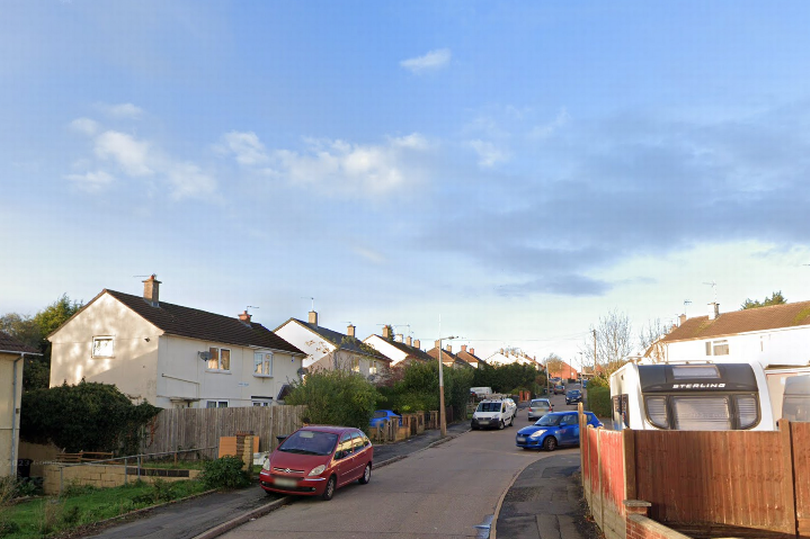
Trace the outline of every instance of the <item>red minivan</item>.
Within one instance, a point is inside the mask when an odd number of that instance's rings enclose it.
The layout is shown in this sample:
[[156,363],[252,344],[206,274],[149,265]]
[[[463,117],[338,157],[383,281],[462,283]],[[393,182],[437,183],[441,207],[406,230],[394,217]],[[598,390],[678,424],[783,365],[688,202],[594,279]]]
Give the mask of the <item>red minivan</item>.
[[363,484],[368,483],[371,477],[373,457],[373,446],[363,431],[357,428],[333,426],[306,426],[296,431],[285,439],[269,456],[265,462],[259,477],[261,487],[267,492],[316,496],[320,496],[325,500],[331,500],[336,489],[356,480]]

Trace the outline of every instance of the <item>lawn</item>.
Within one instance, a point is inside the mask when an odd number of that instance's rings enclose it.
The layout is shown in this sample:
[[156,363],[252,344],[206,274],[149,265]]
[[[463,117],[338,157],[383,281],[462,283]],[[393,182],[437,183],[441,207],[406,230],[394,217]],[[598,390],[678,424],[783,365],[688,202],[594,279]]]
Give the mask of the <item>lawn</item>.
[[115,488],[101,489],[83,486],[66,488],[62,495],[57,497],[39,497],[11,505],[0,506],[0,539],[31,539],[47,537],[55,538],[84,527],[137,510],[204,492],[206,488],[201,481],[183,481],[175,482],[157,481],[152,484],[139,481],[131,484]]

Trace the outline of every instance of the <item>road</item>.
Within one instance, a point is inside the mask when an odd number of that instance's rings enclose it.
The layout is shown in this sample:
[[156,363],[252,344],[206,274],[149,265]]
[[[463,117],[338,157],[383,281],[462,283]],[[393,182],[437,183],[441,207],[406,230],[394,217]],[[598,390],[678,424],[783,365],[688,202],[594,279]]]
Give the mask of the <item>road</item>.
[[[228,539],[248,539],[274,537],[296,539],[384,537],[394,539],[437,537],[449,538],[487,537],[489,524],[504,494],[519,472],[532,463],[553,454],[579,451],[571,448],[553,453],[525,451],[515,447],[514,436],[518,429],[528,424],[525,409],[520,409],[514,426],[503,430],[473,431],[448,442],[418,453],[375,471],[369,485],[353,484],[338,490],[333,500],[325,502],[318,499],[302,498],[266,516],[245,524],[223,536]],[[555,408],[566,409],[562,395],[554,398]]]

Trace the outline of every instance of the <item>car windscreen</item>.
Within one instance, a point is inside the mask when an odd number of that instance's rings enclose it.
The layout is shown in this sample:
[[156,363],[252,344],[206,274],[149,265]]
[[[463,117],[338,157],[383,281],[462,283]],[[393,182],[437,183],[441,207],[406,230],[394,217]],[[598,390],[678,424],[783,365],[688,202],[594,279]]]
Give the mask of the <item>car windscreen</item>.
[[388,415],[387,411],[379,410],[377,411],[375,411],[373,417],[376,418],[386,418]]
[[553,415],[549,414],[542,417],[533,425],[538,426],[558,426],[563,416],[559,415]]
[[501,402],[480,402],[477,411],[482,412],[501,412]]
[[336,444],[338,438],[337,434],[333,433],[308,430],[299,430],[284,440],[284,442],[276,449],[279,451],[299,454],[322,455],[328,455],[332,453]]
[[544,400],[532,400],[530,406],[533,407],[549,407],[549,405],[548,401]]

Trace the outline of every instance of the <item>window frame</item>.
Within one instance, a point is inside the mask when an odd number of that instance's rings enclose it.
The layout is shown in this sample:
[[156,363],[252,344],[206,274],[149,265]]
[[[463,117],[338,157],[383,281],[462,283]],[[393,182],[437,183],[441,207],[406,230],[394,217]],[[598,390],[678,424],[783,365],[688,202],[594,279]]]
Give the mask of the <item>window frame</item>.
[[213,408],[229,408],[229,400],[219,400],[213,399],[211,400],[206,400],[206,409]]
[[[274,369],[274,352],[267,350],[263,351],[254,351],[253,376],[259,378],[272,378]],[[257,359],[261,357],[261,360]],[[264,372],[269,370],[269,372]]]
[[[213,372],[231,372],[230,365],[232,357],[232,349],[212,346],[209,346],[209,354],[213,354],[216,350],[216,358],[210,356],[206,365],[206,370]],[[227,367],[223,369],[223,352],[227,352]],[[218,366],[214,367],[211,366],[211,362],[215,360],[216,360]]]
[[[115,357],[115,337],[111,335],[100,335],[92,337],[91,346],[91,358],[96,359],[110,359]],[[109,353],[97,354],[97,348],[96,343],[109,342],[110,349]]]

